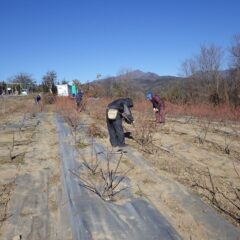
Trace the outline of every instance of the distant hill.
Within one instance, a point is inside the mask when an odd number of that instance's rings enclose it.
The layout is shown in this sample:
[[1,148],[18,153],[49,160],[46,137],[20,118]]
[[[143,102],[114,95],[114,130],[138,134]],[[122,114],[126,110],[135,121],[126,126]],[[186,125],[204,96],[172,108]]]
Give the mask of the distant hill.
[[136,79],[135,78],[134,83],[138,86],[143,90],[145,91],[148,90],[152,90],[156,89],[157,90],[161,90],[161,91],[169,87],[174,84],[178,83],[179,81],[183,80],[183,78],[172,76],[159,76],[159,77],[153,80],[154,79],[144,78],[140,79]]
[[158,75],[154,73],[148,72],[144,72],[140,70],[134,70],[136,71],[132,71],[127,73],[123,75],[121,75],[115,78],[128,77],[130,78],[128,79],[135,80],[143,80],[148,79],[150,81],[155,80],[159,78],[159,75]]
[[[213,72],[195,72],[194,75],[188,77],[164,76],[159,76],[158,74],[150,72],[144,72],[140,70],[135,70],[124,74],[93,81],[89,83],[97,86],[93,88],[93,93],[97,96],[120,97],[129,96],[133,98],[144,98],[148,91],[158,94],[168,100],[168,101],[185,103],[188,102],[211,102],[211,104],[217,104],[225,101],[226,97],[225,92],[223,91],[216,92],[216,82],[213,78],[209,83],[208,81],[212,75]],[[226,69],[218,72],[220,79],[224,81],[224,85],[229,86],[227,93],[231,102],[236,106],[240,104],[239,93],[236,88],[232,91],[232,84],[234,80],[234,74],[236,74],[236,69]]]
[[161,91],[173,84],[174,84],[184,79],[184,78],[173,76],[159,76],[158,74],[150,72],[144,72],[140,70],[133,70],[135,71],[128,72],[124,74],[118,76],[105,78],[100,80],[96,80],[91,83],[104,84],[108,82],[113,81],[117,81],[126,80],[130,81],[139,89],[143,91],[154,90]]

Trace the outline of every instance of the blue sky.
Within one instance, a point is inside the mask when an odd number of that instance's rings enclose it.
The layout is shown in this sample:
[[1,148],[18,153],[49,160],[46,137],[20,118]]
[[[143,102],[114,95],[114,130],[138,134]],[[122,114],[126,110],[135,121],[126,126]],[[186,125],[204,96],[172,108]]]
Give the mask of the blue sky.
[[121,69],[137,69],[154,72],[160,75],[179,75],[181,62],[199,52],[200,46],[213,43],[225,50],[230,46],[233,34],[240,33],[240,0],[203,0],[199,1],[189,0],[72,0],[0,0],[0,80],[5,80],[21,72],[32,74],[36,81],[41,82],[42,77],[48,70],[56,70],[59,81],[64,80],[78,79],[82,82],[95,79],[97,73],[101,73],[103,77],[118,74]]

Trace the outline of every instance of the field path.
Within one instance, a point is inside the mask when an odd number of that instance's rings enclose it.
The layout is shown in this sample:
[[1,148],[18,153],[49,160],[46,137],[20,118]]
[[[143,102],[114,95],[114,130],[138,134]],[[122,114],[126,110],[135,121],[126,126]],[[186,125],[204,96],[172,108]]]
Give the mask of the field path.
[[[0,235],[0,239],[9,240],[16,238],[20,236],[25,240],[45,240],[49,239],[58,240],[68,240],[72,239],[71,229],[68,218],[68,208],[62,186],[60,172],[60,163],[58,155],[58,143],[55,123],[54,118],[54,113],[50,112],[42,112],[32,118],[28,118],[21,133],[16,133],[16,137],[23,139],[27,133],[31,132],[31,138],[28,145],[23,147],[25,152],[24,159],[24,163],[16,166],[12,164],[8,165],[3,165],[3,167],[8,169],[2,176],[9,181],[14,181],[15,188],[11,195],[8,207],[8,217],[1,229],[2,235]],[[20,148],[15,151],[22,150]]]
[[[60,150],[62,162],[62,176],[64,176],[64,184],[69,204],[69,212],[71,217],[71,221],[73,233],[73,239],[77,240],[104,239],[127,239],[137,240],[142,239],[181,239],[162,214],[149,203],[141,199],[129,198],[127,202],[121,205],[103,201],[96,195],[79,186],[79,180],[74,178],[71,174],[69,170],[73,171],[80,168],[79,163],[74,159],[77,159],[77,153],[74,147],[69,144],[69,137],[72,137],[68,126],[58,116],[57,121],[59,136]],[[96,151],[105,151],[100,145],[95,145]]]

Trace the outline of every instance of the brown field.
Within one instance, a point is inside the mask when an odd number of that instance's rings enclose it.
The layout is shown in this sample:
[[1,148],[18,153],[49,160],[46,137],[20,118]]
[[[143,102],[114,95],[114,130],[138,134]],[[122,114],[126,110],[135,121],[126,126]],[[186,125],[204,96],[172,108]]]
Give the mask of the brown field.
[[[205,105],[195,106],[177,106],[169,103],[166,108],[167,116],[166,124],[154,124],[154,113],[151,112],[151,104],[147,102],[137,102],[133,112],[135,119],[135,126],[125,125],[126,132],[131,132],[134,139],[127,139],[127,143],[133,148],[141,152],[146,158],[162,176],[166,176],[177,181],[198,194],[200,198],[210,205],[226,217],[232,223],[239,226],[240,206],[240,176],[240,122],[238,121],[240,112],[239,109],[234,109],[223,107],[215,108]],[[99,120],[94,122],[100,127],[104,125],[104,120],[101,115],[107,102],[103,102],[102,111],[100,109],[100,104],[96,105],[94,102],[89,108],[89,115]],[[105,144],[109,144],[107,139],[104,139]],[[106,128],[101,129],[107,134]],[[142,190],[146,190],[144,186]]]
[[[136,197],[148,199],[169,221],[184,239],[207,239],[205,232],[189,210],[181,205],[175,197],[173,186],[179,186],[179,189],[186,189],[200,198],[230,223],[239,228],[240,220],[240,132],[239,111],[224,107],[217,109],[204,106],[194,106],[183,107],[167,104],[167,115],[165,124],[155,124],[150,102],[139,102],[134,105],[133,113],[135,120],[134,126],[124,124],[125,132],[131,132],[132,139],[125,139],[131,153],[124,155],[120,167],[123,172],[131,169],[127,176],[131,181],[131,193]],[[55,112],[60,112],[72,129],[73,140],[79,148],[84,148],[88,145],[78,127],[80,123],[86,127],[85,134],[101,144],[108,149],[111,149],[105,122],[105,108],[110,99],[87,99],[83,112],[76,112],[73,99],[64,98],[57,98],[56,104],[40,106],[34,104],[33,98],[31,97],[0,98],[0,176],[0,239],[6,239],[22,235],[24,227],[30,225],[32,229],[28,234],[28,239],[41,239],[42,229],[48,229],[44,236],[48,236],[46,239],[65,239],[72,239],[68,229],[62,229],[63,223],[61,217],[62,212],[66,211],[61,192],[63,192],[60,163],[58,149],[58,135],[55,122]],[[134,163],[131,159],[131,154],[144,157],[145,165]]]

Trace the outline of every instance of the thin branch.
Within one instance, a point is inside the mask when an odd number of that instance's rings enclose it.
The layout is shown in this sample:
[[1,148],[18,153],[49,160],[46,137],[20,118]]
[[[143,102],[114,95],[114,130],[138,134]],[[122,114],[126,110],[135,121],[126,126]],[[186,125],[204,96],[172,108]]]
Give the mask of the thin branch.
[[228,197],[222,192],[218,190],[220,189],[216,188],[218,193],[227,200],[234,206],[239,210],[240,210],[240,206],[239,206]]

